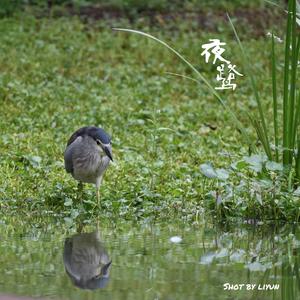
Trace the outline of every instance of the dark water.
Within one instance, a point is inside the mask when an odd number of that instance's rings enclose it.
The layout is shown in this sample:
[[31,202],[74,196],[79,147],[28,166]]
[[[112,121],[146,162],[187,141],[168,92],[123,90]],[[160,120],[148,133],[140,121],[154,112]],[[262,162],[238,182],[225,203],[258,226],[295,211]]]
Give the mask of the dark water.
[[[300,299],[300,234],[298,225],[258,226],[242,225],[228,226],[224,228],[205,225],[161,224],[144,225],[122,224],[113,226],[100,224],[98,232],[94,226],[84,227],[81,234],[56,226],[48,226],[48,230],[36,229],[27,230],[21,234],[16,233],[13,228],[6,225],[0,225],[0,294],[38,297],[56,299],[131,299],[163,299],[167,300],[184,299]],[[175,236],[181,237],[181,241],[176,240]]]

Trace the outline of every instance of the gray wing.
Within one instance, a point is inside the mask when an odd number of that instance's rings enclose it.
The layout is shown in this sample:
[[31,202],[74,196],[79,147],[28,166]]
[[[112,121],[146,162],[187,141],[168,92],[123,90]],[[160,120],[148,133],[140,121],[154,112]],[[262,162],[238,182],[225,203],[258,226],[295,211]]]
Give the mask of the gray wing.
[[73,174],[74,169],[73,162],[73,156],[76,145],[81,142],[82,138],[81,136],[78,136],[72,143],[68,145],[65,151],[64,156],[65,168],[67,172]]
[[72,251],[73,245],[72,238],[66,238],[64,245],[63,259],[66,270],[68,270],[69,273],[71,268],[71,263]]
[[67,143],[67,147],[68,146],[74,142],[79,136],[82,136],[87,135],[88,131],[94,128],[97,128],[93,126],[85,126],[87,127],[83,127],[74,132],[72,135],[69,139]]

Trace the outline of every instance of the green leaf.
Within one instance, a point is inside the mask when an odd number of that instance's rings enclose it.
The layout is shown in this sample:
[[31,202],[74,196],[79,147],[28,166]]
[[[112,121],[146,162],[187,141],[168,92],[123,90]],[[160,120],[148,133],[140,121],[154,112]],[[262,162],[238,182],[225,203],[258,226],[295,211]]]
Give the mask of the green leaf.
[[248,163],[247,163],[243,160],[239,161],[238,161],[231,164],[231,168],[235,170],[239,170],[238,171],[245,169],[247,166],[248,168]]

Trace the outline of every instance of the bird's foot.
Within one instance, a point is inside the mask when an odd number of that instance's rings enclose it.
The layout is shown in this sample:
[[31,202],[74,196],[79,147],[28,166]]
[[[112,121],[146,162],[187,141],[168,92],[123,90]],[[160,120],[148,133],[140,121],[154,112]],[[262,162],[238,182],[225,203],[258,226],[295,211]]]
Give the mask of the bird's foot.
[[82,201],[83,197],[83,183],[79,181],[78,184],[77,188],[78,192],[77,195],[78,201]]
[[100,200],[100,194],[98,189],[96,193],[97,195],[97,204],[99,208]]
[[94,212],[94,211],[97,207],[100,211],[100,194],[98,189],[96,192],[96,196],[97,200],[94,206],[92,211]]

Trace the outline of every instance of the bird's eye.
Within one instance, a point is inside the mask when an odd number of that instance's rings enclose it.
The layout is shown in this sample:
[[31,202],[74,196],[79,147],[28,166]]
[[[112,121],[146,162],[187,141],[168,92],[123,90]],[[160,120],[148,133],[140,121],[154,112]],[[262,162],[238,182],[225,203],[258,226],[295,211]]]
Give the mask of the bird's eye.
[[98,140],[96,140],[97,145],[101,145],[101,142]]

